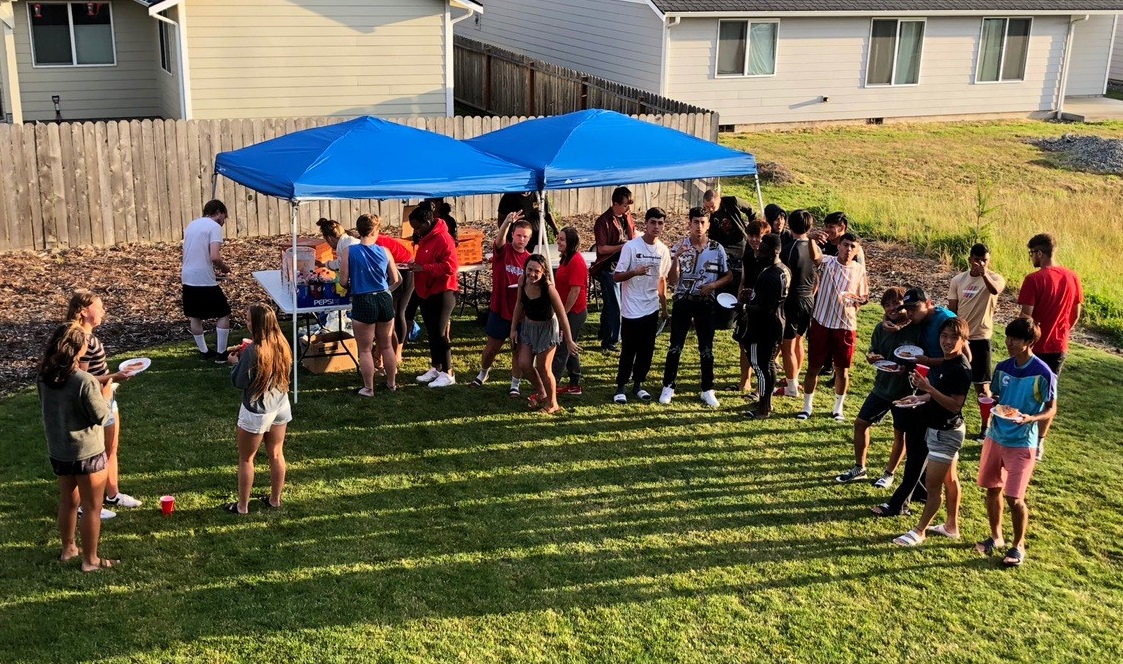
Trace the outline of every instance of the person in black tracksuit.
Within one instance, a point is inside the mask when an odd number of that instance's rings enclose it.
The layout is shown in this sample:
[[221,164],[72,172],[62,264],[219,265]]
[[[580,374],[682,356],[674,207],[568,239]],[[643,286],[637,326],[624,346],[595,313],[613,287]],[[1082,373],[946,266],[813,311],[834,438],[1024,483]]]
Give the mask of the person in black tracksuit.
[[791,284],[791,272],[780,262],[781,237],[770,233],[761,240],[759,253],[763,256],[772,256],[772,263],[761,271],[757,277],[751,297],[746,306],[746,316],[749,323],[748,345],[746,350],[757,376],[760,399],[755,411],[750,411],[745,415],[754,419],[767,419],[771,414],[771,404],[776,381],[776,371],[775,360],[780,348],[785,326],[785,303]]

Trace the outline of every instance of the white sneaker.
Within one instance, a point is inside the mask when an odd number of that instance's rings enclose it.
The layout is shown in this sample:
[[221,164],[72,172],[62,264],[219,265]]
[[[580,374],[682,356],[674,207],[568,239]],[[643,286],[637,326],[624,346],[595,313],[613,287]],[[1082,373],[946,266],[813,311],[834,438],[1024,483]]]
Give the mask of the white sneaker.
[[441,373],[435,368],[430,368],[427,372],[423,374],[416,377],[417,382],[424,383],[430,383],[436,379]]
[[142,506],[143,502],[127,494],[119,492],[114,498],[105,497],[104,503],[115,507],[134,508]]
[[429,388],[442,388],[456,384],[455,376],[445,372],[439,372],[436,378],[435,378],[429,382]]
[[663,387],[659,398],[658,402],[663,405],[668,405],[670,404],[675,393],[674,389],[670,387]]
[[701,392],[701,399],[704,404],[709,407],[716,408],[720,405],[714,390],[708,390]]
[[[105,508],[102,508],[100,514],[100,519],[104,521],[105,520],[114,519],[117,515],[117,513]],[[83,514],[83,510],[82,507],[78,507],[78,515],[80,518]]]
[[879,479],[873,482],[874,487],[882,489],[888,489],[893,486],[895,479],[894,474],[884,473]]

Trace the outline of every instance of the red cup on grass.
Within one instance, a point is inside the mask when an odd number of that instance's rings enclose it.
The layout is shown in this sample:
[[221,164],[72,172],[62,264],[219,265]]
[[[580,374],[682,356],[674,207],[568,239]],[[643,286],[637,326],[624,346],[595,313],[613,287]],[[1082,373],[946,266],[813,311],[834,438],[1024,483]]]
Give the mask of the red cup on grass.
[[988,422],[994,405],[995,405],[995,400],[990,397],[983,396],[978,398],[981,420],[984,424]]
[[174,512],[175,506],[175,500],[174,496],[169,495],[165,495],[160,498],[160,505],[163,516],[169,516]]

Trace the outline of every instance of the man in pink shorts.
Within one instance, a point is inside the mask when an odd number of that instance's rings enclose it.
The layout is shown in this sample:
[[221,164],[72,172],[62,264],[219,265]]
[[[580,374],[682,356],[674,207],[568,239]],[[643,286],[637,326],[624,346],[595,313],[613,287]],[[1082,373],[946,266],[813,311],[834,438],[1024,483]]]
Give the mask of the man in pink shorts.
[[1040,326],[1030,318],[1018,318],[1007,325],[1005,342],[1010,358],[997,364],[991,384],[991,390],[997,401],[991,417],[980,461],[978,485],[987,490],[986,504],[991,536],[977,544],[976,551],[988,555],[1005,545],[1002,532],[1003,507],[1002,500],[1004,494],[1011,511],[1013,526],[1013,541],[1003,560],[1006,566],[1020,566],[1025,560],[1025,542],[1029,513],[1025,496],[1036,462],[1036,450],[1038,443],[1038,423],[1049,421],[1056,413],[1056,376],[1044,361],[1033,354],[1033,346],[1041,336]]

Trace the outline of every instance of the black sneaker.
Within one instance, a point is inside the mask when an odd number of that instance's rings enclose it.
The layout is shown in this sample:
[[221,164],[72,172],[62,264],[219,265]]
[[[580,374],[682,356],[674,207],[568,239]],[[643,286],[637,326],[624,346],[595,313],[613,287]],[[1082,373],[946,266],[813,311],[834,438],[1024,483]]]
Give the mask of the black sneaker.
[[199,359],[202,361],[213,361],[217,355],[216,351],[210,350],[199,353]]
[[213,354],[213,360],[215,364],[223,364],[227,363],[227,359],[229,355],[229,351],[218,352]]
[[869,478],[868,477],[867,468],[855,466],[846,473],[836,476],[835,481],[841,483],[848,483]]

